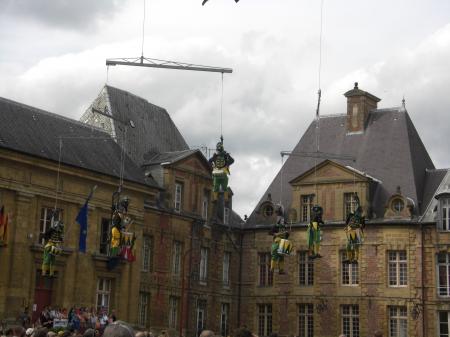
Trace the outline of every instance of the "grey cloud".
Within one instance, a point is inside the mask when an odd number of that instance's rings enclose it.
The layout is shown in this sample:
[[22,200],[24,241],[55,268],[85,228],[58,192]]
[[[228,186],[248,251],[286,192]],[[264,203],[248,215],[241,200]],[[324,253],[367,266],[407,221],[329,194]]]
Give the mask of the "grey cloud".
[[120,9],[121,5],[125,4],[127,0],[31,0],[4,0],[0,2],[0,13],[5,16],[10,15],[32,20],[40,23],[49,26],[67,29],[78,29],[83,30],[95,26],[97,19],[102,18],[106,19]]
[[[226,148],[237,159],[232,169],[231,186],[235,194],[234,204],[241,215],[249,214],[280,167],[279,151],[292,149],[315,116],[316,92],[315,84],[316,70],[310,66],[313,62],[297,62],[301,58],[310,58],[313,53],[305,46],[302,54],[286,45],[282,39],[270,39],[264,34],[250,34],[245,37],[245,43],[237,42],[238,48],[217,46],[215,42],[207,41],[191,45],[174,44],[172,48],[161,48],[153,43],[161,58],[171,55],[170,59],[188,62],[234,67],[235,73],[225,77],[223,114],[224,130]],[[450,83],[447,61],[450,56],[450,26],[438,34],[438,39],[422,47],[415,47],[397,56],[381,60],[379,65],[366,67],[348,74],[343,78],[334,78],[329,86],[324,88],[323,113],[344,113],[346,104],[342,94],[358,80],[361,88],[379,96],[382,100],[380,107],[400,106],[402,95],[406,94],[408,110],[419,132],[437,167],[449,167],[447,136],[450,132],[447,109],[450,105],[450,97],[446,93]],[[139,68],[114,67],[110,69],[110,84],[131,92],[167,109],[190,145],[205,145],[213,147],[220,135],[220,75],[201,73]],[[94,98],[102,86],[106,69],[94,65],[93,60],[103,65],[105,53],[114,54],[100,46],[99,50],[75,54],[65,59],[61,57],[37,64],[35,70],[22,77],[22,81],[11,81],[11,87],[16,87],[16,97],[6,96],[25,103],[77,118]],[[62,66],[68,62],[74,65],[69,70]],[[291,64],[299,65],[292,70]],[[80,71],[85,75],[80,78]]]

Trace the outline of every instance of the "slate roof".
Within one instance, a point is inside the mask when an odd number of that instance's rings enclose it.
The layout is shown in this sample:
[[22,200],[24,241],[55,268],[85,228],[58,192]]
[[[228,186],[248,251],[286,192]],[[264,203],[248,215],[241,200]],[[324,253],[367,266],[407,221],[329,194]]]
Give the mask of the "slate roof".
[[230,227],[234,228],[239,229],[243,227],[244,223],[243,219],[238,215],[235,211],[231,210],[230,215],[229,221]]
[[[78,121],[0,97],[0,147],[16,151],[57,162],[59,158],[59,137],[75,137],[62,139],[61,163],[93,171],[111,176],[119,177],[120,169],[121,148],[107,133]],[[156,182],[152,179],[146,179],[141,169],[127,157],[125,164],[124,179],[138,183],[157,186]]]
[[[406,110],[402,107],[398,108],[372,110],[369,114],[365,133],[347,134],[345,114],[325,116],[321,116],[319,124],[320,152],[341,155],[348,155],[356,157],[356,162],[337,159],[331,159],[345,166],[349,165],[381,181],[377,186],[374,196],[372,208],[376,218],[382,218],[384,214],[384,207],[389,197],[396,192],[397,186],[400,186],[402,194],[412,199],[416,203],[415,216],[423,212],[430,194],[427,189],[432,189],[430,178],[426,179],[426,169],[435,169],[434,165],[421,140]],[[256,218],[255,213],[267,198],[269,192],[273,200],[280,200],[280,191],[281,171],[283,175],[282,202],[286,208],[291,207],[292,189],[288,182],[324,160],[290,155],[264,194],[247,222],[248,226],[255,225]],[[293,154],[301,152],[316,152],[315,134],[316,124],[314,120],[293,150]]]
[[[155,105],[140,97],[126,91],[107,85],[100,95],[107,95],[107,100],[109,104],[109,113],[116,119],[125,122],[127,125],[131,120],[136,128],[127,127],[126,144],[127,152],[136,164],[140,166],[159,153],[189,150],[189,147],[168,113],[164,108]],[[115,134],[121,139],[123,127],[120,123],[114,121]]]
[[143,165],[146,166],[156,165],[163,164],[172,164],[189,156],[197,152],[202,153],[197,149],[193,149],[195,150],[186,150],[170,152],[160,153],[155,155],[149,160],[144,162]]
[[424,207],[426,207],[420,220],[424,222],[433,221],[437,220],[437,216],[438,214],[437,210],[438,202],[435,198],[436,195],[448,190],[450,186],[450,169],[439,169],[435,170],[427,170],[426,179],[426,186],[424,194],[424,200],[426,200],[426,205],[424,202]]
[[423,208],[425,209],[429,204],[432,200],[444,178],[449,171],[448,169],[437,169],[433,170],[426,170],[425,185],[423,197]]

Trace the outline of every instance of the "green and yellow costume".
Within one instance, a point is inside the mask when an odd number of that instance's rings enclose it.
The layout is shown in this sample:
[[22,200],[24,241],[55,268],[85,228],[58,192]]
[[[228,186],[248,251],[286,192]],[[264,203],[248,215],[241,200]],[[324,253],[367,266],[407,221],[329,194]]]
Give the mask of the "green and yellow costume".
[[273,235],[273,241],[271,247],[271,262],[270,269],[273,271],[278,268],[279,274],[284,274],[284,255],[290,255],[293,249],[292,243],[288,240],[289,234],[286,228],[284,221],[284,210],[282,206],[278,205],[276,210],[277,218],[277,222],[272,228],[269,234]]
[[227,200],[228,198],[228,175],[230,174],[229,167],[231,165],[234,163],[234,159],[224,150],[223,143],[223,139],[221,136],[221,141],[217,143],[216,147],[216,151],[213,156],[209,161],[212,168],[213,182],[213,199],[216,200],[218,199],[218,193],[224,193],[224,199]]
[[110,252],[111,256],[115,256],[119,254],[120,252],[121,233],[119,229],[115,226],[116,227],[113,227],[111,231],[111,235]]
[[57,243],[50,240],[44,247],[43,256],[42,271],[42,275],[45,276],[48,274],[48,276],[54,276],[54,267],[56,260],[56,255],[60,254],[62,250],[61,248],[57,246]]
[[323,209],[319,205],[315,205],[312,209],[312,219],[308,225],[307,232],[307,242],[309,253],[309,258],[321,258],[320,251],[320,244],[322,240],[322,235],[320,226],[324,224],[322,219]]
[[57,210],[55,210],[52,216],[50,228],[45,232],[45,243],[43,251],[42,274],[44,276],[54,276],[54,267],[56,260],[56,256],[62,252],[62,248],[60,246],[63,241],[64,226],[61,220],[57,220],[59,216]]
[[345,230],[347,238],[346,254],[346,258],[345,262],[352,263],[357,263],[359,258],[359,249],[363,242],[364,237],[364,233],[363,231],[365,223],[365,218],[362,214],[362,209],[359,205],[355,212],[348,215],[346,221],[346,226]]

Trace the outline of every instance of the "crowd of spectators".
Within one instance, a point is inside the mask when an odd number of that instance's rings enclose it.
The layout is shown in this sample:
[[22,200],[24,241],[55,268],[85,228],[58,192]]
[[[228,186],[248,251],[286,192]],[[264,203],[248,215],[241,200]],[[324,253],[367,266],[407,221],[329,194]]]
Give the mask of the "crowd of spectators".
[[[104,309],[99,312],[92,309],[80,308],[73,308],[69,310],[58,310],[49,308],[45,308],[42,312],[37,326],[28,328],[21,326],[15,326],[10,328],[5,331],[0,331],[0,337],[101,337],[156,337],[151,332],[134,330],[133,327],[122,321],[117,321],[113,311],[109,318]],[[67,327],[58,331],[52,330],[47,327],[50,321],[57,319],[67,319],[69,323]],[[232,337],[259,337],[245,326],[235,330]],[[199,337],[222,337],[209,330],[203,330]],[[383,337],[381,331],[377,330],[373,337]],[[170,336],[164,331],[157,337],[176,337]],[[278,337],[278,334],[272,333],[269,337]],[[342,334],[338,337],[348,337]]]
[[[102,335],[104,330],[107,325],[117,320],[114,310],[109,313],[104,309],[96,310],[95,308],[77,307],[73,307],[69,309],[63,308],[54,308],[47,306],[41,312],[37,318],[33,321],[26,308],[19,316],[17,320],[20,325],[14,326],[7,329],[0,325],[0,336],[28,337],[77,337],[82,336],[88,331],[92,332],[92,336],[85,337],[94,337]],[[46,331],[45,336],[42,332]]]
[[89,328],[96,330],[103,330],[108,324],[117,320],[115,312],[108,313],[105,309],[96,310],[95,308],[77,307],[73,307],[68,310],[65,308],[60,309],[58,308],[45,307],[40,314],[38,325],[49,329],[53,327],[55,320],[67,319],[68,324],[68,328],[84,333],[85,330]]

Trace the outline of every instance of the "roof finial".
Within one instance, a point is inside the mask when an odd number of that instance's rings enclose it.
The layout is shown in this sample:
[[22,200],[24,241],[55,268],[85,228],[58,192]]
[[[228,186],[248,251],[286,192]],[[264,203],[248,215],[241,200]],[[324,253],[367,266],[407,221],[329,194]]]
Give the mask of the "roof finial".
[[405,98],[403,95],[402,104],[402,105],[399,109],[400,112],[406,112],[406,109]]
[[354,85],[354,89],[357,90],[358,88],[358,82],[355,82]]

